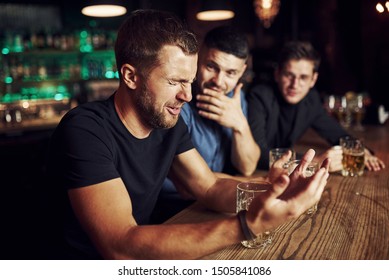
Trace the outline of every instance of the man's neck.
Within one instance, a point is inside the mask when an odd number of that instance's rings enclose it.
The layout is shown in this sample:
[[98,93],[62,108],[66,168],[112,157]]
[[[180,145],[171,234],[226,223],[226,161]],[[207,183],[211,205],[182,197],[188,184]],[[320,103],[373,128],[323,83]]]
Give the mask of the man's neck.
[[115,94],[114,102],[116,111],[119,117],[123,124],[131,134],[135,137],[139,139],[143,139],[148,137],[151,133],[152,129],[147,126],[142,122],[142,118],[136,110],[136,108],[133,104],[133,101],[130,94],[122,90],[118,89],[118,90]]

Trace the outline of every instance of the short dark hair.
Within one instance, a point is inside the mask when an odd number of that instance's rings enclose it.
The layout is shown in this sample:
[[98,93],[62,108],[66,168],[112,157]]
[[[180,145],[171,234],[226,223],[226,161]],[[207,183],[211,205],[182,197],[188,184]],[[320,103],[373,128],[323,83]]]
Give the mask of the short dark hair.
[[185,23],[172,13],[154,10],[136,10],[125,20],[119,29],[115,45],[116,64],[120,75],[120,70],[123,64],[129,63],[135,66],[142,75],[146,76],[149,71],[159,63],[158,58],[159,53],[162,47],[166,45],[171,45],[180,47],[185,54],[197,54],[199,47],[195,34],[189,30]]
[[249,55],[249,47],[248,43],[247,36],[239,31],[233,27],[229,26],[219,26],[209,31],[205,36],[203,44],[208,48],[214,48],[226,53],[231,54],[239,58],[247,59]]
[[314,72],[318,72],[320,64],[320,59],[321,61],[320,55],[314,48],[311,43],[304,41],[290,41],[285,44],[280,53],[278,59],[278,67],[283,68],[286,63],[291,60],[299,60],[303,59],[308,60],[313,62],[314,66]]

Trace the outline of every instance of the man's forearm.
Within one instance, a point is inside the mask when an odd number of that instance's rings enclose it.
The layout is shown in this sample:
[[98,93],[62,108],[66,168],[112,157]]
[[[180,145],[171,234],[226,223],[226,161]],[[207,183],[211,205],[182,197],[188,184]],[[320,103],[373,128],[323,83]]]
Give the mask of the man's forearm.
[[102,249],[104,258],[109,259],[195,259],[212,253],[225,247],[239,242],[243,238],[238,219],[234,215],[220,220],[194,224],[164,225],[136,226],[130,229],[124,237],[117,240],[108,245],[110,248]]
[[240,132],[234,132],[232,142],[232,147],[231,160],[233,164],[239,171],[242,175],[246,176],[250,176],[256,169],[260,156],[260,148],[255,141],[249,128],[248,123],[246,128]]

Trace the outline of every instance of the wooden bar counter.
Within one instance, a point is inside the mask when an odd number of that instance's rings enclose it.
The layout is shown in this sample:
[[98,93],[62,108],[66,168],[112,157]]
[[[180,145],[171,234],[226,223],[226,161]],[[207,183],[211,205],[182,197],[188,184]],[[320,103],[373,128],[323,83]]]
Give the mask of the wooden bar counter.
[[[389,121],[384,126],[366,126],[364,131],[360,132],[349,131],[354,135],[364,139],[367,146],[373,150],[377,156],[385,162],[387,168],[376,173],[365,170],[364,176],[358,177],[344,177],[337,173],[332,173],[318,206],[318,211],[312,215],[304,214],[297,219],[280,226],[277,230],[271,245],[262,249],[247,249],[239,244],[234,245],[207,256],[203,259],[219,259],[223,260],[236,259],[269,259],[352,260],[357,259],[366,260],[389,259]],[[229,214],[218,213],[205,209],[202,205],[195,203],[167,221],[167,223],[199,222],[222,217]],[[312,131],[308,131],[296,146],[296,151],[302,152],[311,147],[320,152],[329,146]]]

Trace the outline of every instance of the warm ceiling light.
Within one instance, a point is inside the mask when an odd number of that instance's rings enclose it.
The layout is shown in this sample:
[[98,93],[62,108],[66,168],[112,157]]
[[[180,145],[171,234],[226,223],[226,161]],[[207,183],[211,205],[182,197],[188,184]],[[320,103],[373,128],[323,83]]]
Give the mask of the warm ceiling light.
[[389,1],[386,1],[385,4],[383,4],[379,2],[376,5],[376,10],[380,13],[384,13],[385,11],[385,7],[386,7],[388,13],[389,11]]
[[124,15],[127,11],[127,10],[122,3],[120,3],[124,1],[114,1],[104,0],[106,1],[100,0],[95,0],[93,1],[87,1],[88,3],[81,11],[83,15],[94,17],[112,17]]
[[382,4],[381,3],[377,3],[376,8],[376,9],[379,13],[383,13],[384,12],[384,8]]
[[230,19],[234,17],[234,13],[233,11],[223,10],[214,10],[212,11],[206,11],[200,12],[197,14],[197,18],[198,20],[207,21],[213,21]]
[[254,0],[253,4],[254,6],[255,12],[265,28],[269,28],[271,25],[274,19],[277,15],[279,11],[280,7],[280,0]]
[[231,2],[227,0],[203,0],[202,3],[201,10],[197,13],[196,17],[198,20],[205,21],[212,21],[225,20],[233,18],[235,16],[234,11],[233,11]]

